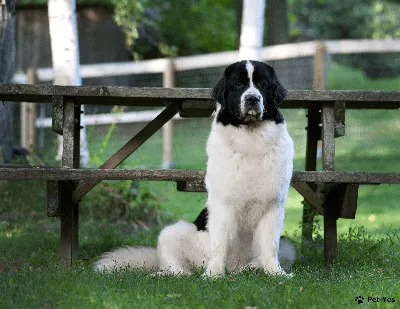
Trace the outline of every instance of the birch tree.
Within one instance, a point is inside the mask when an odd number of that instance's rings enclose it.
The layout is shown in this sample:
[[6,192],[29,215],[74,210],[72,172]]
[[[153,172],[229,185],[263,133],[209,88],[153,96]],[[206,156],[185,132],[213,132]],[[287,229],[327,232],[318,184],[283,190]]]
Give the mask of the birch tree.
[[260,60],[263,41],[264,26],[264,22],[265,0],[244,0],[243,3],[242,21],[240,39],[239,56],[240,60]]
[[[75,0],[48,0],[49,27],[50,31],[52,56],[52,62],[54,74],[54,79],[53,83],[56,85],[72,85],[79,86],[82,84],[79,59],[79,49],[77,23],[76,10],[76,4]],[[81,162],[85,167],[89,162],[89,155],[86,137],[86,130],[85,127],[80,131],[81,147]],[[58,158],[61,159],[62,153],[62,136],[59,136],[59,145]],[[81,113],[81,123],[84,127],[84,113]],[[82,111],[85,109],[82,105]]]

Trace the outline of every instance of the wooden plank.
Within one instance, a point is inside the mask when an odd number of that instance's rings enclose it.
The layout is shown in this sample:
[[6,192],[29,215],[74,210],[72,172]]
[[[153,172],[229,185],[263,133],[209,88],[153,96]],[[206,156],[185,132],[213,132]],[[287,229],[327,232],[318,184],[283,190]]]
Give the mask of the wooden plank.
[[177,181],[177,189],[178,191],[187,192],[206,192],[205,184],[203,180],[199,181]]
[[[24,167],[12,168],[4,167],[0,169],[0,180],[91,180],[95,179],[100,180],[144,180],[167,181],[199,181],[204,180],[205,174],[205,170],[181,170],[177,169],[165,170],[129,169],[97,169],[91,168],[79,169],[40,167]],[[348,183],[371,184],[400,184],[400,172],[358,172],[326,171],[293,171],[292,182],[323,183]]]
[[[158,130],[178,112],[178,105],[175,103],[170,103],[160,114],[129,141],[122,147],[103,164],[99,169],[114,169],[120,164]],[[96,184],[100,182],[100,179],[95,179],[79,184],[74,193],[74,201],[78,202],[83,196],[93,188]]]
[[[61,220],[60,243],[60,258],[61,264],[68,266],[72,266],[72,255],[78,252],[78,234],[79,212],[79,204],[73,201],[73,191],[75,187],[75,183],[69,180],[61,182],[60,186],[61,206]],[[63,143],[62,166],[67,169],[79,169],[80,163],[80,104],[76,104],[73,100],[65,100],[63,104],[63,109],[64,113],[63,118]]]
[[333,171],[335,168],[335,139],[334,135],[335,119],[335,112],[333,104],[324,104],[322,111],[322,139],[323,169],[326,170]]
[[80,158],[79,154],[80,152],[80,108],[79,104],[75,104],[73,100],[66,100],[64,103],[64,110],[63,139],[63,147],[62,162],[62,166],[68,168],[79,168]]
[[326,207],[331,210],[331,214],[335,219],[342,218],[350,218],[354,220],[357,208],[358,190],[358,184],[352,184],[338,183],[336,184],[331,184],[327,185],[325,189],[326,193]]
[[52,180],[53,181],[47,181],[47,190],[46,188],[47,196],[47,216],[50,217],[59,217],[61,214],[61,195],[60,197],[61,191],[61,182]]
[[[329,188],[332,185],[325,184],[324,188],[324,257],[326,263],[331,263],[338,257],[337,240],[337,219],[338,217],[336,213],[337,209],[337,203],[330,203]],[[324,171],[333,171],[335,168],[335,139],[334,135],[335,119],[335,112],[333,104],[324,103],[322,111],[322,149],[323,159],[322,165]]]
[[[202,103],[195,103],[203,105],[198,109],[214,109],[215,106],[211,97],[211,89],[207,88],[202,89],[190,88],[140,88],[111,86],[107,87],[101,86],[66,86],[32,85],[0,84],[0,100],[11,101],[19,101],[51,103],[53,96],[62,96],[72,98],[78,103],[91,104],[123,105],[132,106],[165,106],[167,100],[208,100],[210,105],[206,106]],[[400,91],[341,91],[293,90],[288,92],[288,97],[282,105],[283,108],[317,108],[321,107],[322,102],[346,102],[346,108],[370,108],[395,109],[400,108]]]
[[357,184],[345,184],[345,188],[343,196],[343,200],[342,207],[339,213],[339,217],[342,218],[346,218],[355,219],[358,201],[358,191],[359,185]]
[[72,205],[73,203],[72,199],[72,195],[74,184],[70,181],[65,181],[60,184],[61,188],[60,192],[61,196],[61,210],[60,223],[61,227],[60,236],[60,263],[65,266],[70,267],[72,264],[72,256],[74,247],[72,238],[74,234],[73,231],[73,209]]
[[52,130],[57,133],[61,135],[63,134],[63,121],[64,123],[63,117],[64,113],[63,108],[63,97],[61,96],[53,96],[52,99]]
[[[321,112],[317,109],[308,109],[307,118],[307,128],[306,146],[305,171],[315,171],[317,166],[317,154],[318,142],[321,138],[321,129],[320,125],[321,121]],[[307,245],[307,243],[312,241],[313,225],[316,207],[316,203],[313,203],[308,200],[308,201],[313,207],[309,207],[306,203],[303,207],[302,222],[302,241],[303,245]],[[309,183],[308,185],[315,194],[317,188],[316,184]]]
[[[318,195],[307,183],[299,182],[292,182],[291,184],[293,188],[297,191],[304,197],[306,201],[310,203],[313,208],[321,215],[325,214],[324,213],[323,202]],[[306,240],[310,240],[312,239],[308,239]]]
[[[173,144],[173,118],[162,126],[163,134],[163,159],[162,168],[167,169],[172,168],[173,166],[172,148]],[[175,83],[175,72],[174,63],[172,59],[168,59],[167,64],[163,73],[163,87],[168,88],[173,88]]]
[[371,40],[365,39],[358,39],[356,40],[330,40],[323,42],[327,45],[329,54],[348,54],[371,53],[399,53],[400,49],[400,39],[375,39]]
[[335,138],[337,137],[341,137],[345,135],[345,102],[335,102],[334,105],[335,115],[334,134]]

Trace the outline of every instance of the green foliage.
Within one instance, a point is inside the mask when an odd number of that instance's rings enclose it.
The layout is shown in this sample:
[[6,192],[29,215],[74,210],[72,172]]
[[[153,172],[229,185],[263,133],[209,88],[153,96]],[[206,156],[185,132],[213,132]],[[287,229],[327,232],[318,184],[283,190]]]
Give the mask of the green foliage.
[[178,55],[186,55],[196,53],[200,53],[220,51],[234,49],[236,37],[235,24],[235,14],[233,8],[227,7],[216,1],[206,0],[202,0],[194,2],[189,1],[171,0],[168,8],[162,11],[160,27],[162,38],[170,45],[176,46]]
[[303,22],[314,30],[315,34],[318,38],[329,39],[364,38],[369,36],[367,26],[372,17],[372,5],[375,0],[351,0],[340,1],[332,0],[289,0],[291,10],[297,17],[299,21]]
[[[292,35],[298,36],[302,36],[302,31],[318,39],[359,39],[363,38],[372,39],[376,39],[380,38],[391,39],[400,37],[400,3],[396,1],[372,0],[348,0],[344,1],[328,0],[290,0],[290,16]],[[400,65],[393,64],[393,60],[391,55],[383,56],[379,59],[379,63],[375,63],[376,56],[367,54],[354,57],[344,56],[334,59],[341,63],[363,69],[369,78],[388,77],[397,76],[400,72]]]
[[382,38],[387,39],[400,38],[400,0],[396,3],[383,1],[375,1],[373,5],[373,9],[372,20],[368,25],[368,29],[370,33],[371,38],[377,39]]
[[154,188],[146,184],[142,184],[138,181],[128,181],[104,181],[97,185],[82,203],[81,211],[84,216],[87,216],[89,220],[96,220],[103,221],[106,217],[108,222],[117,222],[122,225],[126,224],[137,229],[140,228],[148,228],[148,226],[162,225],[162,219],[166,218],[162,210],[159,196]]
[[236,35],[234,26],[235,16],[233,8],[227,7],[226,1],[221,3],[209,0],[201,0],[197,2],[173,0],[168,1],[160,0],[153,1],[143,0],[122,0],[115,3],[115,20],[124,32],[126,36],[126,44],[136,58],[161,56],[172,57],[179,55],[187,55],[195,53],[220,51],[234,48]]

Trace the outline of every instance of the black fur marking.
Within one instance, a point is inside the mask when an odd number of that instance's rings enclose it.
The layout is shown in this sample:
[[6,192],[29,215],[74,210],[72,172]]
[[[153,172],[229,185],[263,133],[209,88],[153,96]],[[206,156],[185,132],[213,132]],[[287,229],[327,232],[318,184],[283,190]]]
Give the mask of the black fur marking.
[[196,220],[192,223],[196,225],[198,231],[206,231],[207,229],[208,216],[208,212],[207,208],[204,208],[200,213],[196,219]]
[[[221,104],[221,108],[215,120],[224,125],[232,125],[236,127],[254,125],[254,123],[245,122],[240,115],[240,101],[241,95],[250,87],[250,81],[246,67],[247,61],[242,61],[231,64],[226,68],[222,77],[213,88],[212,95],[217,102]],[[263,97],[264,105],[264,112],[261,119],[264,121],[273,121],[277,124],[284,122],[284,117],[280,112],[278,106],[285,98],[288,93],[278,79],[277,75],[272,67],[264,63],[256,61],[251,61],[254,68],[252,79],[255,86],[260,92]]]

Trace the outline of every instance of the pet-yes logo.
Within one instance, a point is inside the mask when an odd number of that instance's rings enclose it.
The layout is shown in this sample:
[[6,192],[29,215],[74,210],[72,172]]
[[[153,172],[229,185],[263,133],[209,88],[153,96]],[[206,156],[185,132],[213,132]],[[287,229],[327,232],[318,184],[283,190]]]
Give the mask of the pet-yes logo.
[[357,296],[356,295],[355,300],[358,303],[356,304],[371,303],[377,303],[381,302],[390,303],[395,303],[396,301],[394,297],[372,297],[370,296],[365,299],[363,296]]

